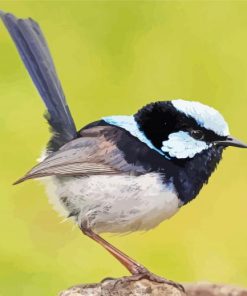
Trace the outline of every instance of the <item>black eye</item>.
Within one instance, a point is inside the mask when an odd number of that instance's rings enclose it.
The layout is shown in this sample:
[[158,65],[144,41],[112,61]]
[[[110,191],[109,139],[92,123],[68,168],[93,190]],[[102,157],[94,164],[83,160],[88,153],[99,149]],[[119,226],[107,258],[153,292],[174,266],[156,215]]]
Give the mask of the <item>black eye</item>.
[[198,140],[200,140],[204,138],[204,133],[200,130],[191,130],[190,133],[192,137]]

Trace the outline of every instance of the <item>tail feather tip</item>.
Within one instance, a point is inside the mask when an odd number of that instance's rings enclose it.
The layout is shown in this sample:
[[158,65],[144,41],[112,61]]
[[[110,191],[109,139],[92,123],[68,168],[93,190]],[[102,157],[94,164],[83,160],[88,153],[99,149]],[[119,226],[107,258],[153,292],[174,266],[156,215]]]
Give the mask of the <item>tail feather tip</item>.
[[2,10],[0,10],[0,17],[4,16],[6,13]]

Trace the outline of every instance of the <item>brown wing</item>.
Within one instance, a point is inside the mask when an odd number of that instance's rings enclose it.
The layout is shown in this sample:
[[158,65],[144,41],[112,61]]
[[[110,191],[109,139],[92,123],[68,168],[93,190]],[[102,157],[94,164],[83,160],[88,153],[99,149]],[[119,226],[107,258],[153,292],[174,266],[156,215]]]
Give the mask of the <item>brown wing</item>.
[[124,132],[113,126],[100,126],[98,127],[93,127],[81,132],[82,137],[75,139],[61,147],[58,151],[50,155],[40,163],[34,167],[25,175],[13,184],[17,184],[26,180],[36,178],[55,175],[58,176],[78,176],[98,174],[111,174],[128,173],[133,171],[141,173],[144,170],[140,167],[133,167],[133,165],[129,164],[125,161],[122,152],[117,147],[114,142],[119,133]]

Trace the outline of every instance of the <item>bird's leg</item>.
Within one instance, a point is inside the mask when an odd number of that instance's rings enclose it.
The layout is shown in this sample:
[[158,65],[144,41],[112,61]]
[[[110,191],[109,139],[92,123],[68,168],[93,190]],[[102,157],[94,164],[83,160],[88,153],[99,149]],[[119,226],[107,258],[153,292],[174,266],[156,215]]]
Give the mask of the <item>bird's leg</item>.
[[81,226],[81,231],[86,235],[98,243],[102,246],[120,262],[132,275],[133,276],[125,277],[120,281],[136,281],[142,279],[148,279],[148,280],[160,283],[165,283],[173,286],[184,292],[184,288],[182,285],[158,276],[152,273],[146,268],[142,265],[137,262],[109,243],[100,236],[92,231],[91,229]]
[[98,243],[102,246],[118,260],[124,267],[128,269],[129,272],[133,275],[140,274],[144,273],[148,271],[145,267],[138,263],[128,256],[109,243],[97,234],[95,233],[90,229],[81,227],[81,231],[86,235]]

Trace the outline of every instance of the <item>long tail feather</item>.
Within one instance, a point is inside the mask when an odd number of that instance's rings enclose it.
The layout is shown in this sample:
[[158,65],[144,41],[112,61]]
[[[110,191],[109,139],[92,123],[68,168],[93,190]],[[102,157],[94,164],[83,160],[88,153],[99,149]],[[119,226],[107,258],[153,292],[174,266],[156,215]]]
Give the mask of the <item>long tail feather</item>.
[[50,125],[53,135],[48,145],[48,149],[51,151],[55,151],[64,144],[73,139],[77,136],[75,124],[73,120],[62,89],[61,84],[57,76],[54,64],[43,34],[38,24],[31,19],[17,19],[14,15],[0,11],[0,15],[14,42],[25,65],[44,102],[47,108],[48,113],[45,117]]

